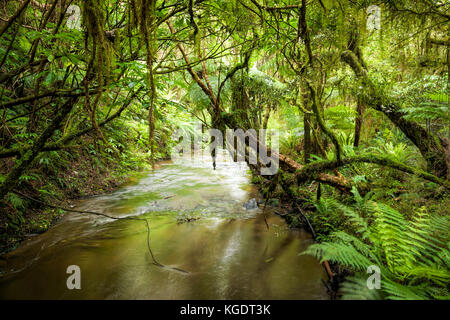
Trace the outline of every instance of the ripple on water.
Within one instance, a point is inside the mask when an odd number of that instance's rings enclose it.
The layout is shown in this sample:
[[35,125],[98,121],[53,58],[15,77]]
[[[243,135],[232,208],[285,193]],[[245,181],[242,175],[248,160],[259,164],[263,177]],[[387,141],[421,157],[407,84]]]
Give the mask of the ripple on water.
[[[152,250],[159,261],[167,265],[188,270],[189,274],[170,271],[152,265],[146,246],[146,225],[140,221],[112,220],[102,217],[69,213],[54,227],[45,233],[27,240],[17,249],[6,256],[6,272],[0,280],[0,298],[101,299],[305,299],[327,299],[327,294],[320,280],[326,275],[319,263],[311,257],[298,255],[312,240],[306,232],[289,230],[283,220],[268,210],[246,210],[242,207],[244,202],[257,195],[257,191],[249,182],[248,167],[234,163],[222,153],[217,162],[217,171],[212,170],[211,158],[205,158],[201,161],[185,160],[175,163],[162,163],[157,170],[143,173],[139,179],[130,182],[115,192],[83,200],[78,203],[77,209],[101,212],[120,217],[137,216],[150,219]],[[65,286],[67,277],[66,267],[73,264],[79,265],[82,273],[82,290],[68,290]]]

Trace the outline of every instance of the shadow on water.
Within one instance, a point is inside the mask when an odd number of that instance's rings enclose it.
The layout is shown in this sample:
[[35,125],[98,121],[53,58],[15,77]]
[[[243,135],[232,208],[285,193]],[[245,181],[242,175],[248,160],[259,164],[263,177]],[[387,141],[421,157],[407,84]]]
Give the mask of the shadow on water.
[[[261,209],[245,210],[242,205],[247,200],[258,197],[257,190],[250,185],[246,165],[234,163],[223,153],[215,172],[209,159],[176,163],[162,163],[159,168],[124,186],[116,192],[83,200],[78,203],[77,209],[101,212],[120,217],[133,215],[148,218],[150,222],[152,250],[159,261],[169,266],[190,271],[186,274],[154,266],[146,247],[146,226],[140,221],[122,220],[114,221],[101,217],[69,213],[55,226],[45,233],[27,240],[16,250],[6,255],[0,263],[3,274],[0,278],[0,299],[32,298],[51,299],[327,299],[326,290],[320,280],[326,276],[320,264],[311,257],[297,255],[312,242],[310,235],[302,230],[290,230],[282,219],[268,210],[263,213]],[[66,270],[69,265],[78,265],[81,270],[81,290],[69,290],[66,286],[67,275]]]

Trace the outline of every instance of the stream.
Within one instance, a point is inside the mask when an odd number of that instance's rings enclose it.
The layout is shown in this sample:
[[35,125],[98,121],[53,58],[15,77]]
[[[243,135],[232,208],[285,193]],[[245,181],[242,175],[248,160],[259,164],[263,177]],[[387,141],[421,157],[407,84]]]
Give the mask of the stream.
[[[248,167],[243,163],[234,163],[226,154],[221,153],[214,171],[210,158],[159,163],[157,169],[143,173],[114,192],[77,201],[75,209],[99,212],[118,217],[134,216],[148,219],[151,230],[150,241],[152,250],[157,260],[167,266],[189,271],[186,273],[153,265],[147,246],[147,229],[144,221],[114,220],[103,217],[69,212],[45,233],[30,237],[17,248],[0,259],[0,299],[329,299],[321,279],[327,279],[324,269],[313,257],[297,255],[313,242],[310,233],[300,229],[289,229],[284,220],[275,214],[269,206],[263,211],[262,206],[247,210],[242,204],[253,198],[260,199],[257,189],[249,182]],[[78,265],[81,271],[81,289],[68,290],[66,268],[71,265]]]

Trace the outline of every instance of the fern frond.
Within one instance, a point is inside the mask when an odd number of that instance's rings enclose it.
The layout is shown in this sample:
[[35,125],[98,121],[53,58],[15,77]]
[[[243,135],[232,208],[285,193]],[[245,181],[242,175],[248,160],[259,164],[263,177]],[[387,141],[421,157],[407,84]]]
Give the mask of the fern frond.
[[359,252],[352,246],[346,244],[325,242],[323,243],[310,245],[302,254],[308,254],[313,256],[317,258],[322,262],[326,260],[338,263],[345,266],[350,267],[354,270],[360,270],[358,271],[366,270],[367,266],[372,264],[369,258],[368,258]]
[[388,280],[384,280],[381,285],[383,290],[387,293],[386,299],[397,300],[426,300],[430,298],[427,294],[424,285],[420,286],[407,286]]
[[342,294],[342,300],[378,300],[383,299],[382,291],[375,289],[369,289],[367,285],[367,277],[363,275],[359,275],[347,278],[345,282],[342,285],[340,291]]
[[341,231],[337,231],[339,232],[334,232],[331,236],[332,239],[343,244],[347,245],[351,244],[358,252],[375,262],[380,263],[379,257],[376,254],[372,249],[371,245],[365,243],[358,238]]
[[[321,210],[339,210],[348,218],[352,224],[360,233],[357,237],[341,231],[332,233],[331,237],[332,242],[311,245],[304,253],[312,255],[323,261],[328,260],[350,268],[359,273],[354,277],[349,279],[342,285],[343,299],[376,299],[380,298],[408,300],[413,299],[445,299],[449,297],[448,286],[450,282],[450,235],[448,231],[450,226],[448,217],[438,217],[429,214],[425,208],[419,208],[409,222],[401,213],[388,206],[361,198],[358,193],[354,192],[358,209],[362,211],[361,214],[353,208],[341,204],[334,200],[326,200],[321,203]],[[369,265],[379,266],[382,279],[380,292],[373,292],[367,288],[366,281],[367,277],[363,273]],[[372,214],[375,219],[370,225],[362,215]]]

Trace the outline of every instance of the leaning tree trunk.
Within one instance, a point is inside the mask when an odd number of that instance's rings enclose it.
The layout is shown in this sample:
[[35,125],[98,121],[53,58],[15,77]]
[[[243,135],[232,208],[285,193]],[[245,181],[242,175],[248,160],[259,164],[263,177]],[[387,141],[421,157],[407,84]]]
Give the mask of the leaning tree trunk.
[[441,139],[425,129],[415,122],[408,120],[403,117],[404,113],[401,110],[401,108],[393,103],[387,102],[385,98],[377,91],[368,77],[366,70],[362,66],[360,62],[353,52],[347,50],[342,53],[341,58],[346,63],[352,68],[356,76],[361,80],[365,91],[364,96],[365,104],[385,114],[410,140],[419,150],[427,163],[427,170],[440,178],[449,178],[449,168],[450,164],[447,162],[446,155],[448,151]]

